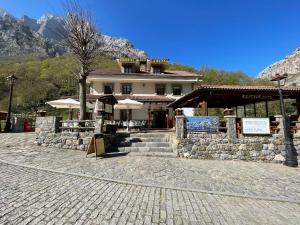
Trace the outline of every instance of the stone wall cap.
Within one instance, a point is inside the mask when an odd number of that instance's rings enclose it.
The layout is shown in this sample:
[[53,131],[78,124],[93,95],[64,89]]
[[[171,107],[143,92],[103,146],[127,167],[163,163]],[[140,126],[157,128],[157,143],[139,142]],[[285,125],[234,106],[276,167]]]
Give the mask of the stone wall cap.
[[274,115],[275,118],[279,118],[283,116],[281,115]]
[[236,115],[226,115],[228,116],[224,116],[224,118],[236,118]]

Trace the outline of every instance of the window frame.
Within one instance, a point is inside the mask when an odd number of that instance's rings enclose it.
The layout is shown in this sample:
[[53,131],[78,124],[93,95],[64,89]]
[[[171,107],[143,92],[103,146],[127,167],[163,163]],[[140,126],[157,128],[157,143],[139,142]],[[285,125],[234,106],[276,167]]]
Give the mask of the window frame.
[[[162,83],[158,83],[156,84],[155,85],[155,93],[158,95],[166,95],[166,84]],[[164,92],[163,94],[158,93],[158,91],[157,91],[159,86],[163,86]]]
[[124,70],[124,74],[128,74],[133,73],[133,66],[131,65],[123,65]]
[[[162,74],[162,66],[156,65],[154,66],[152,66],[153,75],[154,74]],[[158,71],[159,68],[159,73]]]
[[[183,89],[182,84],[172,84],[172,95],[177,96],[182,95],[183,91]],[[175,94],[174,91],[175,86],[176,87],[180,87],[180,94]]]
[[[103,83],[103,93],[106,94],[113,94],[114,92],[114,83]],[[111,93],[105,93],[105,86],[109,86],[107,85],[111,85]]]
[[[132,83],[121,83],[121,94],[124,95],[128,95],[132,94],[133,88],[132,87]],[[123,93],[123,86],[127,86],[125,85],[130,86],[130,93],[129,94],[127,93]]]

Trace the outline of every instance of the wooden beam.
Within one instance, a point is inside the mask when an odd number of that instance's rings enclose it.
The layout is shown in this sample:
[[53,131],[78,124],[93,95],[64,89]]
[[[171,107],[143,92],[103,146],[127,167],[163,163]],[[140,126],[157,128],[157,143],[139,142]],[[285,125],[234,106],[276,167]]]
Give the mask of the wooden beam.
[[246,111],[246,105],[244,103],[243,107],[244,105],[244,117],[246,117],[247,116]]
[[253,103],[254,111],[254,115],[256,118],[256,103]]
[[266,117],[269,117],[268,102],[269,101],[265,101],[265,105]]
[[300,115],[300,98],[296,98],[296,104],[297,114]]
[[207,101],[203,100],[205,101],[202,101],[201,106],[202,112],[202,116],[208,116],[208,108]]
[[151,127],[151,103],[149,103],[148,112],[148,129],[152,128]]

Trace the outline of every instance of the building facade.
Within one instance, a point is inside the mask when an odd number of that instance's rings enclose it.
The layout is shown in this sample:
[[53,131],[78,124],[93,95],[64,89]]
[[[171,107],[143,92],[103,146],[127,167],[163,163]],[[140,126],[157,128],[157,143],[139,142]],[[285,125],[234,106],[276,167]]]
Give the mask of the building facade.
[[[103,69],[91,72],[87,81],[90,85],[90,92],[87,98],[90,99],[96,99],[97,97],[109,94],[113,94],[117,100],[122,100],[127,98],[138,101],[143,103],[143,109],[139,110],[130,110],[129,116],[129,120],[145,121],[148,128],[171,128],[173,125],[173,121],[174,113],[172,109],[167,107],[167,105],[195,89],[196,83],[203,77],[194,73],[183,71],[170,71],[166,70],[166,66],[168,63],[168,59],[147,59],[143,60],[131,59],[125,58],[127,59],[117,59],[119,69],[111,69],[107,70]],[[123,121],[127,120],[127,114],[126,110],[116,110],[114,112],[114,120],[119,120]]]

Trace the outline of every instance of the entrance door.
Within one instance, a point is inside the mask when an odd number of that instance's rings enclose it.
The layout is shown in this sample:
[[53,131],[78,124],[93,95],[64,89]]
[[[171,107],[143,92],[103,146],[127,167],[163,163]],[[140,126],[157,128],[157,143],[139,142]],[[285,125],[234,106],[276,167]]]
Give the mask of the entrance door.
[[166,111],[154,111],[153,114],[152,128],[166,128]]

